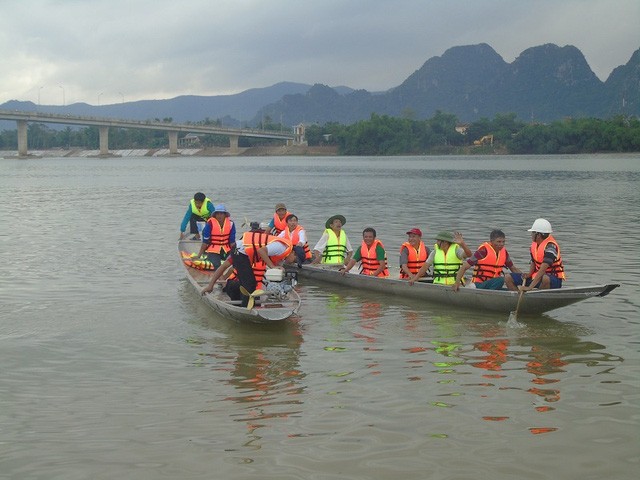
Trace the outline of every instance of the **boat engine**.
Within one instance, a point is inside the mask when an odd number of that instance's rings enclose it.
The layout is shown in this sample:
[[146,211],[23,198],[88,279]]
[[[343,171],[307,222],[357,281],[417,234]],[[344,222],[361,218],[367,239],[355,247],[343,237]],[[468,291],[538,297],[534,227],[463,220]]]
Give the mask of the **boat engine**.
[[270,297],[281,300],[285,298],[289,292],[293,289],[296,283],[295,272],[286,272],[282,269],[266,269],[263,280],[264,290]]

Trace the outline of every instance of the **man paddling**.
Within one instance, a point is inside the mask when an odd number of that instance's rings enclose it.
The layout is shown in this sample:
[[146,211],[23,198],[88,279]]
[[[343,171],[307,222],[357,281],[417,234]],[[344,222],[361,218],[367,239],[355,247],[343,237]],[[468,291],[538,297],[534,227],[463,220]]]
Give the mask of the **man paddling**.
[[518,290],[518,286],[522,285],[525,280],[522,290],[530,290],[534,288],[545,289],[554,289],[561,288],[562,282],[566,277],[559,244],[551,234],[552,230],[550,222],[543,218],[537,218],[529,230],[531,234],[532,242],[530,248],[530,270],[528,274],[511,273],[505,276],[505,284],[509,290]]
[[465,260],[457,273],[455,282],[452,286],[454,291],[458,291],[463,277],[465,273],[469,268],[474,267],[472,282],[476,288],[483,289],[499,290],[503,287],[505,279],[503,275],[503,269],[506,268],[513,272],[522,273],[513,263],[505,247],[506,237],[502,230],[495,229],[490,234],[489,242],[485,242],[479,246],[476,252],[470,257]]

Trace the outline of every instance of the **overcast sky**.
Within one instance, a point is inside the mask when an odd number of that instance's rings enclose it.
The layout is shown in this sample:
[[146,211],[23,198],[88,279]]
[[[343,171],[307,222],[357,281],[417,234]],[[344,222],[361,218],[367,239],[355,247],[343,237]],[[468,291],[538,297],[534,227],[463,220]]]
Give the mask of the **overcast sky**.
[[208,95],[230,94],[287,81],[381,91],[398,85],[427,60],[454,46],[488,43],[509,63],[525,49],[543,44],[574,45],[582,51],[595,74],[604,81],[615,67],[627,63],[633,52],[640,47],[640,0],[223,0],[0,0],[0,103],[14,99],[54,105],[84,102],[95,105],[147,99],[172,98],[181,94]]

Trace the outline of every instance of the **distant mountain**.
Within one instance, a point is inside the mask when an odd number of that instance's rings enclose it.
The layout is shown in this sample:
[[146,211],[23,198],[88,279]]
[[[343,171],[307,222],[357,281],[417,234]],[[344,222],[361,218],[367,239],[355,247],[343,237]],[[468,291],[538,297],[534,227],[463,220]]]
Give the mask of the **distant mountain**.
[[626,65],[615,68],[605,83],[606,99],[606,109],[605,114],[610,115],[620,113],[636,115],[640,115],[640,48],[634,52],[634,53],[629,61]]
[[[48,113],[60,113],[87,116],[108,117],[141,120],[172,118],[174,122],[183,123],[189,121],[200,121],[208,118],[215,120],[219,118],[226,119],[229,126],[237,126],[241,123],[253,119],[262,106],[276,101],[288,94],[301,94],[307,92],[312,85],[288,82],[282,82],[269,87],[250,89],[237,94],[216,96],[204,96],[186,95],[164,100],[145,100],[98,106],[91,105],[84,103],[77,103],[65,106],[36,105],[32,102],[10,101],[0,105],[0,109],[27,111],[40,111]],[[347,87],[337,87],[339,91],[346,94],[352,90]],[[7,128],[15,129],[15,125]]]
[[498,113],[516,113],[521,120],[550,121],[566,117],[606,117],[619,113],[640,115],[639,95],[640,75],[640,50],[635,52],[627,65],[615,69],[606,83],[601,82],[590,68],[581,52],[576,47],[548,44],[527,49],[509,65],[487,44],[452,47],[440,57],[433,57],[397,87],[375,96],[359,91],[340,96],[326,87],[317,84],[305,94],[290,95],[275,103],[264,107],[258,115],[268,114],[274,118],[285,117],[289,123],[334,121],[348,123],[368,118],[372,112],[396,116],[404,115],[416,118],[429,118],[438,110],[456,115],[460,121],[474,121],[484,117],[491,118]]
[[[369,118],[372,113],[409,117],[418,119],[429,118],[438,110],[456,115],[460,121],[469,122],[484,117],[491,118],[498,113],[516,113],[521,120],[550,121],[566,117],[595,117],[606,118],[619,113],[640,116],[640,49],[635,52],[627,64],[616,68],[605,82],[599,81],[577,47],[548,44],[530,48],[522,52],[512,63],[508,63],[488,44],[451,47],[443,55],[430,58],[401,84],[384,92],[369,92],[344,86],[334,87],[283,82],[268,87],[251,89],[234,95],[212,96],[189,95],[163,100],[147,100],[100,106],[78,103],[66,106],[38,106],[30,102],[11,101],[0,105],[0,109],[36,111],[143,120],[172,118],[174,122],[180,122],[222,119],[226,126],[255,125],[268,115],[275,124],[281,121],[285,124],[337,122],[347,124]],[[0,129],[15,129],[15,122],[0,122]]]

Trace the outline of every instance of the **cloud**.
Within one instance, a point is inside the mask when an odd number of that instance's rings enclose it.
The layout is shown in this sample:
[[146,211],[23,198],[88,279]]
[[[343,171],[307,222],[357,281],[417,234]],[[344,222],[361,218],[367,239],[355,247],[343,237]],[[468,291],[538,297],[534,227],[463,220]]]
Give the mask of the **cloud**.
[[14,98],[58,105],[64,92],[66,102],[106,103],[156,98],[168,98],[183,94],[210,95],[233,93],[282,81],[343,85],[375,91],[395,87],[432,56],[438,56],[454,46],[487,42],[509,62],[527,48],[545,43],[572,44],[581,50],[595,73],[604,81],[614,67],[625,63],[640,45],[640,30],[636,26],[640,13],[638,0],[562,0],[515,1],[511,0],[351,0],[327,0],[323,2],[236,0],[182,0],[93,1],[83,0],[4,0],[0,5],[3,28],[0,32],[0,103]]

